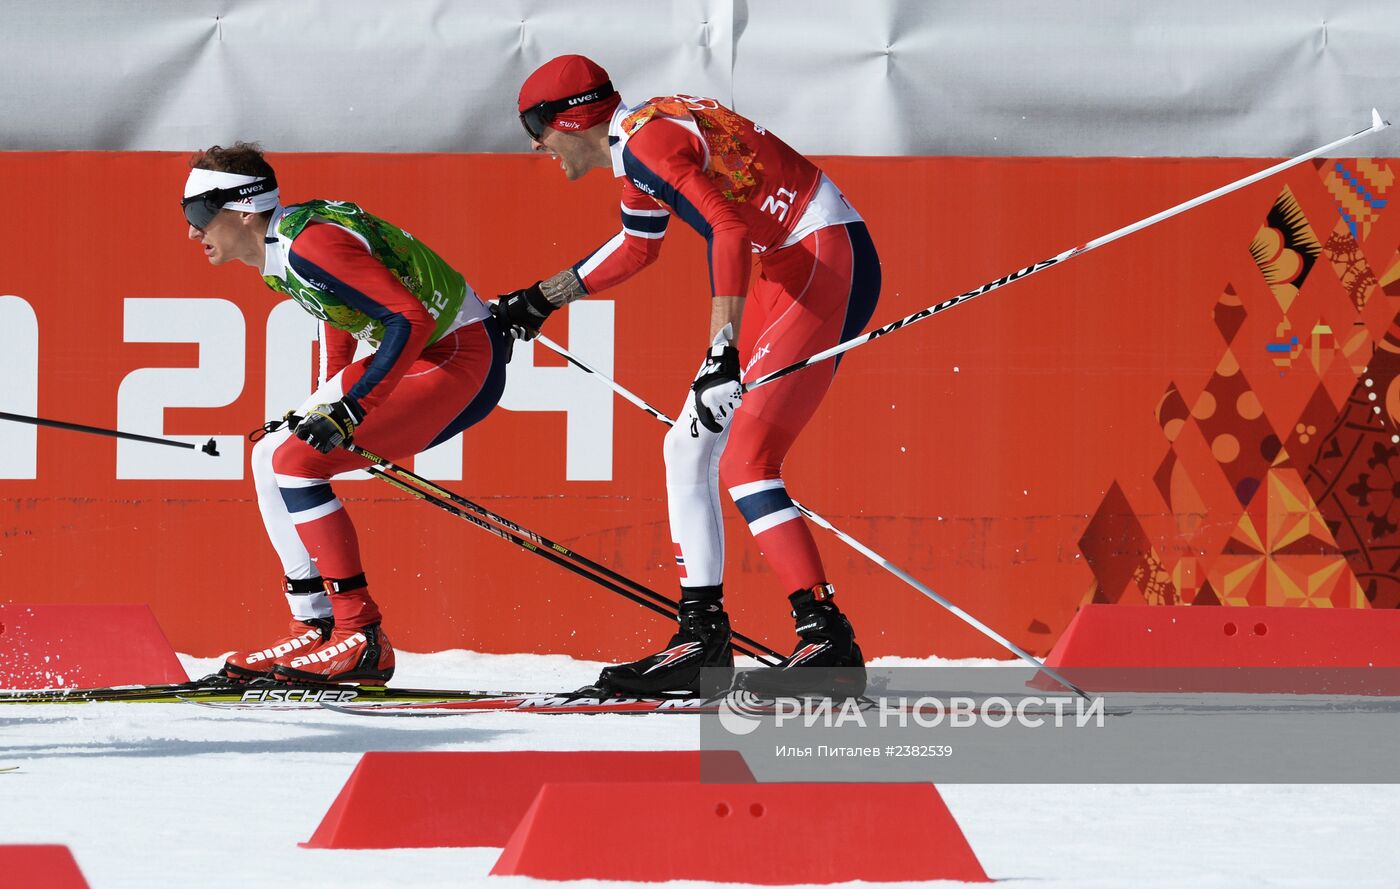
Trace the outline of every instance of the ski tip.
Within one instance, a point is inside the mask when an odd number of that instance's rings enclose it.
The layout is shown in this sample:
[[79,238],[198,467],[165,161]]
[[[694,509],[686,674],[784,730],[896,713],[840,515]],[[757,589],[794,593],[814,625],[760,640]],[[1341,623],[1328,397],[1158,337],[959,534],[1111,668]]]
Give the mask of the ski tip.
[[1390,122],[1384,119],[1378,109],[1373,107],[1372,112],[1372,131],[1378,131],[1390,126]]

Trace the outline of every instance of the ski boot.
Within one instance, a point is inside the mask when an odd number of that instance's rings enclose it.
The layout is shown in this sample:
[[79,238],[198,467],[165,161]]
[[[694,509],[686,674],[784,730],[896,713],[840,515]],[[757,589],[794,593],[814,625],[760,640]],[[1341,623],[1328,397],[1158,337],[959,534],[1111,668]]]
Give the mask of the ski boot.
[[384,684],[392,677],[395,665],[394,650],[377,622],[366,626],[351,628],[336,626],[319,646],[283,655],[273,666],[273,673],[278,681],[321,684],[350,683]]
[[799,638],[796,650],[777,665],[743,673],[738,679],[736,688],[764,698],[812,696],[851,697],[862,695],[867,684],[864,660],[849,621],[832,601],[834,591],[830,584],[820,584],[809,589],[798,590],[789,596]]
[[274,678],[274,663],[281,658],[312,650],[323,644],[332,634],[333,622],[328,618],[316,618],[301,620],[293,618],[290,623],[288,634],[262,649],[252,651],[236,652],[228,656],[223,667],[218,674],[235,680],[246,681]]
[[723,608],[718,588],[702,588],[707,594],[696,596],[696,588],[683,590],[679,619],[679,629],[662,651],[634,662],[604,668],[594,688],[604,695],[649,695],[686,692],[712,697],[724,692],[733,681],[733,660],[729,619]]

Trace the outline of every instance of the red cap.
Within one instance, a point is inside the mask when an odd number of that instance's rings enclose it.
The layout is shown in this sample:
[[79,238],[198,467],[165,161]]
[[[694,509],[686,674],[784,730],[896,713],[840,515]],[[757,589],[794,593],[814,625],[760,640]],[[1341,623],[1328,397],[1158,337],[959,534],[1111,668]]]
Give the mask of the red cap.
[[[583,94],[610,81],[607,72],[595,62],[581,55],[563,55],[550,60],[535,70],[522,85],[518,101],[519,110],[523,111],[541,102],[554,101]],[[548,125],[552,128],[565,132],[576,132],[608,121],[620,102],[620,96],[614,94],[600,101],[584,103],[559,113]]]

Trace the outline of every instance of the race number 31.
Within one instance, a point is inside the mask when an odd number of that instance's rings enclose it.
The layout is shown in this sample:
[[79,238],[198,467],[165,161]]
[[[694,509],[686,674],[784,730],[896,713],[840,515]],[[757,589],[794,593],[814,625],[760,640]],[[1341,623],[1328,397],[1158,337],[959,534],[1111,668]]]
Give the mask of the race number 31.
[[797,195],[795,191],[785,188],[778,188],[776,196],[770,195],[766,198],[761,206],[761,210],[777,216],[780,221],[784,221],[792,203],[796,200]]

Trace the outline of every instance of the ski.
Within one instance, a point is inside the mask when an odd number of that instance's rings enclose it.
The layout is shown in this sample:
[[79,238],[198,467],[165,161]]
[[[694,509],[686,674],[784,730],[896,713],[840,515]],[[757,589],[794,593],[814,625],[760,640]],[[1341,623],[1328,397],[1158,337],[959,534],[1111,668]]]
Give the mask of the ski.
[[448,693],[437,698],[353,697],[341,695],[334,690],[318,694],[313,692],[282,695],[271,689],[267,694],[247,694],[239,700],[180,697],[179,700],[209,708],[229,711],[270,710],[277,711],[323,709],[356,715],[401,716],[438,716],[480,712],[530,712],[586,714],[628,713],[717,713],[724,696],[711,698],[682,696],[649,698],[600,697],[574,692],[553,693],[485,692]]
[[[492,712],[513,712],[585,715],[616,714],[717,714],[724,707],[743,714],[756,716],[775,713],[778,703],[744,694],[742,702],[729,695],[710,697],[680,695],[659,697],[600,697],[594,692],[560,692],[556,693],[504,693],[426,700],[341,700],[334,694],[287,697],[274,696],[254,697],[236,701],[183,699],[207,708],[236,711],[324,709],[355,716],[396,716],[433,717]],[[875,706],[868,698],[854,699],[854,705],[866,711]]]
[[[223,710],[257,710],[280,711],[324,709],[357,716],[445,716],[495,712],[586,715],[609,714],[713,714],[727,712],[756,718],[777,713],[786,703],[758,698],[751,695],[627,697],[602,697],[595,688],[568,692],[538,692],[409,688],[258,681],[236,683],[210,676],[203,680],[163,685],[139,685],[76,689],[0,690],[0,703],[190,703]],[[890,707],[886,701],[866,698],[832,700],[828,706],[838,709],[854,706],[865,712]],[[1128,711],[1112,707],[1105,715],[1123,715]]]
[[[441,716],[491,712],[514,712],[560,715],[641,714],[673,714],[712,715],[727,711],[749,717],[775,714],[783,704],[775,700],[759,698],[747,693],[732,693],[711,697],[696,696],[632,697],[601,697],[585,692],[566,692],[500,696],[437,702],[372,702],[343,705],[332,702],[320,702],[321,708],[356,716]],[[862,712],[877,708],[876,702],[866,697],[844,699],[820,699],[824,705],[835,708],[854,707]]]
[[179,683],[140,685],[126,685],[86,688],[12,689],[0,689],[0,703],[66,703],[115,700],[173,699],[176,694],[196,694],[221,688],[226,691],[232,686],[226,683],[214,683],[203,680]]
[[[678,696],[643,698],[589,696],[585,693],[570,692],[486,697],[448,701],[369,702],[344,704],[328,701],[317,702],[320,708],[348,715],[386,717],[437,717],[478,713],[507,712],[553,715],[652,714],[733,715],[741,718],[756,719],[781,713],[794,714],[829,710],[834,719],[852,713],[911,712],[907,705],[863,696],[855,698],[765,699],[744,693],[705,697]],[[1053,708],[1033,708],[1019,707],[1021,715],[1055,718],[1061,713]],[[1101,711],[1106,717],[1131,714],[1131,709],[1108,708]]]
[[[320,702],[322,708],[353,715],[388,716],[438,716],[488,712],[514,712],[586,715],[615,714],[717,714],[726,697],[600,697],[574,693],[542,693],[486,697],[470,700],[407,702],[375,702],[344,705],[333,702]],[[756,702],[745,706],[745,712],[771,712],[772,702]]]
[[448,701],[410,701],[404,704],[343,704],[321,703],[322,709],[359,717],[452,717],[477,713],[533,713],[545,715],[668,714],[720,714],[720,700],[713,697],[667,697],[663,699],[637,699],[633,697],[617,697],[613,699],[597,699],[593,697],[576,697],[569,694],[512,694],[512,696],[484,697],[474,700]]
[[343,703],[358,701],[398,702],[419,701],[448,701],[520,694],[516,692],[410,688],[326,684],[278,683],[267,681],[236,682],[207,678],[184,683],[30,690],[0,690],[0,704],[102,703],[107,702],[151,703],[210,702],[301,705],[312,706],[322,700]]

